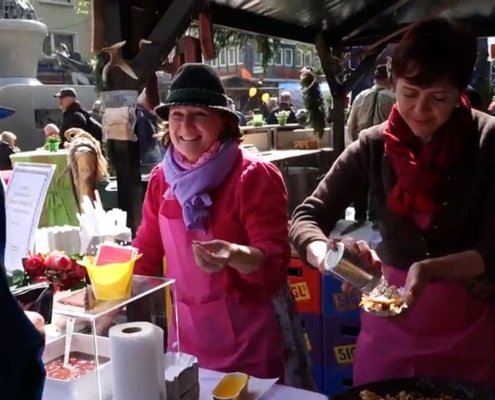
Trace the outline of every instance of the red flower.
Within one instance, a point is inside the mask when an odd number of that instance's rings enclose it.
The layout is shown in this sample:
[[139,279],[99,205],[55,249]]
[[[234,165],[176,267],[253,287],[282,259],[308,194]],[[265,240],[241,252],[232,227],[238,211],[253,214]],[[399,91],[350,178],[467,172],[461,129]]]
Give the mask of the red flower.
[[76,279],[79,281],[86,278],[87,274],[87,271],[85,267],[77,263],[77,261],[73,261],[72,269],[72,273],[75,279]]
[[28,276],[33,277],[37,277],[42,276],[45,270],[45,261],[42,255],[35,255],[31,256],[24,261],[24,268]]
[[46,267],[55,271],[71,271],[73,262],[68,256],[62,253],[55,252],[48,255],[45,261]]

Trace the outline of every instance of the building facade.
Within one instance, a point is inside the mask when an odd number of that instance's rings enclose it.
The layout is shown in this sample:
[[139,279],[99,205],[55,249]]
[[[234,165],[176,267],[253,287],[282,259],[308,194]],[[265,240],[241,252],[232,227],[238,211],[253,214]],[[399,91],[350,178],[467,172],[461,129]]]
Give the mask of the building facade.
[[269,61],[267,70],[264,73],[261,61],[261,57],[256,47],[256,43],[249,43],[243,46],[224,48],[219,51],[216,59],[206,62],[216,68],[221,76],[237,75],[257,79],[263,78],[264,81],[284,82],[291,81],[298,82],[300,78],[300,71],[305,66],[319,67],[319,60],[313,47],[305,46],[300,46],[294,43],[288,42],[282,42],[278,48],[273,59]]
[[43,45],[43,52],[47,55],[51,55],[55,50],[59,49],[61,44],[65,44],[71,54],[79,54],[82,61],[87,61],[92,58],[91,47],[91,15],[88,13],[78,13],[76,6],[77,0],[31,0],[39,21],[47,25],[49,33]]

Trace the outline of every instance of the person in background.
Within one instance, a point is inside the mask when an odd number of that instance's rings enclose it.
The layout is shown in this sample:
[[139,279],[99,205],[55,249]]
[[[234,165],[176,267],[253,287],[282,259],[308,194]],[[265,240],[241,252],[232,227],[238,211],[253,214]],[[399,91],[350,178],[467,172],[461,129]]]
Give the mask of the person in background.
[[[167,264],[166,277],[176,279],[176,302],[179,315],[178,324],[181,351],[198,357],[200,367],[223,372],[241,372],[261,378],[278,378],[286,384],[311,390],[315,388],[299,319],[287,281],[286,271],[290,257],[288,238],[287,193],[281,173],[274,165],[239,147],[242,136],[237,116],[229,106],[220,78],[211,66],[192,63],[181,66],[173,80],[165,103],[154,110],[161,119],[168,121],[167,150],[163,162],[152,171],[143,207],[143,218],[133,244],[143,256],[136,263],[134,271],[137,275],[157,276],[163,273],[162,263],[165,255]],[[173,325],[169,331],[169,347],[177,342]]]
[[280,94],[280,101],[278,107],[273,108],[270,112],[267,120],[267,124],[276,125],[278,124],[277,115],[279,111],[289,111],[289,116],[287,120],[287,124],[297,124],[297,120],[294,108],[292,106],[292,98],[290,92],[285,91]]
[[[44,322],[42,316],[36,313],[24,311],[11,293],[6,275],[4,263],[4,256],[6,240],[6,222],[5,195],[3,185],[0,185],[0,305],[2,324],[0,331],[0,400],[41,400],[42,396],[45,378],[45,371],[42,356],[44,340],[43,336],[44,328]],[[0,107],[0,120],[13,115],[14,110]]]
[[[382,64],[377,66],[374,73],[374,86],[358,94],[351,107],[347,125],[347,133],[352,141],[357,140],[361,131],[386,121],[396,100],[389,77],[387,66]],[[363,196],[354,200],[355,218],[356,224],[349,229],[357,228],[368,220],[376,222],[376,217],[373,205],[373,201],[368,192],[363,192]]]
[[60,135],[60,131],[58,127],[55,124],[51,123],[49,124],[47,124],[44,129],[45,136],[47,136]]
[[242,126],[246,126],[246,119],[244,115],[240,111],[236,110],[236,106],[235,103],[232,98],[228,97],[227,101],[229,106],[231,110],[232,111],[236,114],[239,119],[239,125]]
[[405,34],[395,49],[391,63],[391,74],[398,100],[387,121],[360,133],[360,137],[341,154],[314,193],[295,210],[292,221],[291,238],[299,254],[312,266],[319,268],[329,247],[328,236],[348,205],[368,188],[374,193],[382,241],[377,249],[379,261],[364,242],[355,243],[353,250],[367,268],[381,267],[389,284],[405,288],[407,313],[395,318],[383,318],[361,311],[361,329],[354,354],[354,386],[395,378],[434,377],[466,381],[495,387],[495,308],[493,302],[495,280],[495,118],[471,108],[463,93],[471,78],[477,56],[477,39],[467,29],[448,20],[434,19],[415,24]]
[[102,130],[101,126],[82,106],[77,100],[77,96],[76,91],[72,88],[63,88],[53,96],[58,98],[63,115],[62,125],[59,132],[61,142],[60,147],[63,148],[66,141],[65,133],[68,129],[75,128],[79,128],[91,134],[94,138],[100,142],[102,141]]
[[396,100],[389,77],[387,65],[382,64],[377,66],[374,73],[374,85],[370,88],[363,91],[357,95],[353,102],[349,116],[347,126],[347,133],[353,142],[357,140],[361,131],[386,121]]
[[466,94],[472,108],[479,111],[484,111],[483,107],[483,103],[480,95],[470,84],[466,90]]
[[0,170],[12,170],[12,162],[10,158],[11,155],[19,151],[19,150],[16,146],[16,142],[17,138],[15,134],[8,131],[4,131],[0,137]]
[[134,131],[138,139],[140,154],[141,164],[152,168],[162,161],[162,154],[160,150],[160,146],[156,138],[157,122],[157,117],[147,98],[146,89],[144,89],[141,93],[138,98],[136,110],[136,122]]

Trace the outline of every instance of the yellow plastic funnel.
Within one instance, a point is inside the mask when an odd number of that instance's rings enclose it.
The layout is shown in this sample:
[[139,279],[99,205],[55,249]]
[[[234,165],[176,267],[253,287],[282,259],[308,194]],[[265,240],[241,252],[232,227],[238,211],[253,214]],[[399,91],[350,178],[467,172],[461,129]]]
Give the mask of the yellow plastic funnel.
[[87,269],[89,277],[91,281],[92,288],[96,299],[109,301],[126,299],[131,296],[133,272],[135,261],[141,256],[139,255],[126,263],[117,263],[98,266],[94,266],[94,257],[85,257],[79,263]]

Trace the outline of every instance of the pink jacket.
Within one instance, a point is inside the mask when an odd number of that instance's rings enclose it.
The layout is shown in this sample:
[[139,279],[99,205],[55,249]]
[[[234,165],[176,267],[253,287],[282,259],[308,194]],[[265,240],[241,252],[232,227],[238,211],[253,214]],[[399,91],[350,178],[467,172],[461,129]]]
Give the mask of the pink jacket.
[[[265,260],[259,269],[249,274],[240,274],[232,268],[225,268],[223,280],[225,289],[231,295],[252,300],[263,299],[272,295],[286,283],[286,268],[290,259],[290,251],[288,235],[287,193],[280,171],[273,165],[263,161],[260,157],[239,148],[239,157],[232,171],[221,185],[210,193],[214,204],[210,209],[210,228],[214,238],[234,243],[259,248],[265,255]],[[158,218],[158,212],[169,184],[166,184],[162,167],[160,164],[152,171],[143,207],[143,219],[133,243],[142,254],[135,267],[135,274],[156,276],[161,274],[164,254]]]

